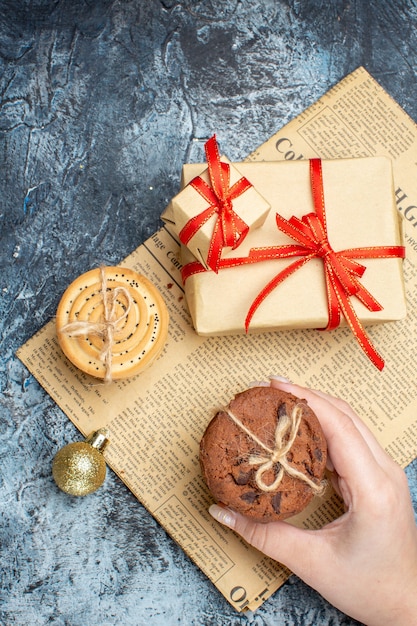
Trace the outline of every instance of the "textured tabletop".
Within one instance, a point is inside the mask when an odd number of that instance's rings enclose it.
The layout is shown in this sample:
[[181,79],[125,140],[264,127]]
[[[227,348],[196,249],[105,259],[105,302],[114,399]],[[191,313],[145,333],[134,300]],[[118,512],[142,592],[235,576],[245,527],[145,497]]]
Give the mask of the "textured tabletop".
[[[101,490],[83,499],[70,498],[56,488],[51,475],[51,460],[60,446],[80,438],[78,431],[15,356],[16,349],[54,316],[62,292],[78,275],[100,264],[115,265],[162,225],[158,217],[178,188],[182,163],[202,160],[204,142],[215,132],[223,150],[233,161],[242,159],[347,74],[362,64],[413,118],[417,121],[417,10],[415,0],[244,0],[2,0],[0,7],[0,180],[0,328],[1,334],[0,399],[0,625],[106,626],[181,625],[331,626],[355,624],[294,576],[254,614],[238,614],[110,470]],[[406,469],[416,503],[417,462]]]

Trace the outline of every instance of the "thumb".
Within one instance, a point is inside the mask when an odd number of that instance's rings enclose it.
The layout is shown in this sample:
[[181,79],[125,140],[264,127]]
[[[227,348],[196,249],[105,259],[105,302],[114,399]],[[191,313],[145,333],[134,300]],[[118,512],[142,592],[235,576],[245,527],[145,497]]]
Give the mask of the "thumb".
[[311,574],[316,568],[316,557],[319,558],[319,536],[315,532],[298,528],[284,521],[271,522],[266,524],[254,521],[228,508],[214,504],[209,507],[210,514],[218,521],[236,532],[248,543],[263,553],[284,565],[301,578],[309,579]]

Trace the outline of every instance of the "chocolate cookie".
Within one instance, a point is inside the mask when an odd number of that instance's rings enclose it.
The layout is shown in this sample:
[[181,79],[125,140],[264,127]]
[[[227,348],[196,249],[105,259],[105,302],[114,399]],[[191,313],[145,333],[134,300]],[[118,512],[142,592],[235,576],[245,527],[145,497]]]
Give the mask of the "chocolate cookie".
[[204,479],[211,493],[216,500],[255,520],[263,522],[286,519],[302,511],[317,493],[323,490],[322,481],[325,469],[327,454],[327,446],[319,421],[305,400],[299,399],[290,394],[271,387],[253,387],[235,396],[226,409],[218,412],[210,422],[200,442],[200,462]]

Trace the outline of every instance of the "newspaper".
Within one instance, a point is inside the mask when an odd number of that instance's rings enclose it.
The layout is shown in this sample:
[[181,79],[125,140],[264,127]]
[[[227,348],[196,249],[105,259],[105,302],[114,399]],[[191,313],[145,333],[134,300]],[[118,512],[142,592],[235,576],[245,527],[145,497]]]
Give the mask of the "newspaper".
[[[213,521],[207,511],[211,499],[202,480],[198,458],[199,441],[207,424],[216,411],[253,380],[263,380],[273,373],[284,375],[295,381],[342,396],[354,406],[389,452],[404,467],[417,455],[417,407],[414,356],[417,351],[417,126],[363,68],[359,68],[249,156],[248,160],[295,160],[318,156],[328,158],[388,155],[393,159],[398,208],[404,217],[407,249],[407,258],[404,265],[408,300],[408,317],[404,320],[372,327],[368,331],[384,356],[386,364],[382,373],[374,368],[358,348],[349,330],[341,327],[329,333],[307,329],[255,335],[203,338],[194,333],[184,298],[178,240],[164,226],[121,263],[144,274],[160,289],[170,311],[169,338],[162,355],[152,367],[133,379],[113,383],[109,386],[92,384],[92,380],[74,367],[63,357],[56,340],[54,322],[49,323],[17,351],[19,357],[84,436],[99,427],[108,426],[111,442],[105,453],[106,461],[133,493],[238,611],[254,610],[285,582],[290,574],[287,569],[253,549],[231,531]],[[300,527],[317,528],[341,514],[341,502],[330,488],[322,498],[313,501],[305,512],[290,521]]]

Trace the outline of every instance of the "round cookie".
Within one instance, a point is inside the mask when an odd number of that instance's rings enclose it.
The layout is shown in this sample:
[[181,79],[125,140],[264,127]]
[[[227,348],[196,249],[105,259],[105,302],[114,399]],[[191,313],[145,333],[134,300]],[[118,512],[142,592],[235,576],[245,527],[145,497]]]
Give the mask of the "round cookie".
[[166,343],[169,317],[165,302],[156,287],[145,277],[128,268],[116,267],[104,267],[92,270],[80,276],[67,288],[60,301],[56,315],[56,325],[58,341],[65,355],[78,368],[88,374],[107,381],[134,376],[144,370],[158,357]]
[[[286,519],[302,511],[317,493],[322,492],[327,455],[327,445],[318,419],[305,400],[299,399],[293,395],[271,387],[253,387],[235,396],[226,409],[218,412],[210,422],[200,442],[200,463],[204,479],[211,493],[216,500],[257,521],[266,522]],[[289,445],[291,435],[294,441],[287,452],[284,447]],[[277,460],[283,451],[284,456]]]

